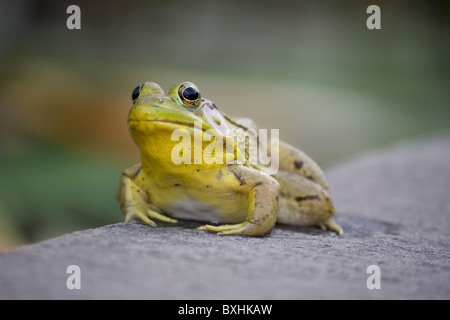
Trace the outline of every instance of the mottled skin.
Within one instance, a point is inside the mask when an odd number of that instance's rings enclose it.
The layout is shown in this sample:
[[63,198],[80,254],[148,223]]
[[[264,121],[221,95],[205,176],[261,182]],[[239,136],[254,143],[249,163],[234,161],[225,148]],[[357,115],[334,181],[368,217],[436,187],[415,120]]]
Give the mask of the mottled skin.
[[[287,144],[280,142],[279,153],[279,172],[273,176],[261,174],[263,167],[249,163],[243,154],[242,145],[235,144],[232,150],[224,150],[222,163],[194,163],[194,155],[191,155],[191,163],[175,164],[171,156],[179,141],[171,141],[173,130],[183,128],[193,136],[195,129],[204,136],[208,134],[212,141],[230,142],[230,137],[225,135],[225,128],[256,128],[249,119],[232,119],[218,111],[212,102],[201,97],[196,85],[186,82],[172,87],[166,95],[157,83],[146,82],[133,92],[133,106],[129,113],[128,122],[130,134],[141,152],[141,162],[127,169],[122,173],[118,195],[121,208],[127,220],[136,217],[153,226],[157,220],[175,223],[177,218],[219,223],[219,225],[207,225],[197,228],[221,234],[239,234],[255,236],[261,236],[270,232],[276,222],[287,224],[312,226],[317,225],[334,231],[341,235],[342,229],[331,220],[335,210],[330,198],[327,183],[321,170],[316,163],[301,151]],[[210,142],[203,142],[200,147],[204,150]],[[194,150],[194,140],[190,150]]]

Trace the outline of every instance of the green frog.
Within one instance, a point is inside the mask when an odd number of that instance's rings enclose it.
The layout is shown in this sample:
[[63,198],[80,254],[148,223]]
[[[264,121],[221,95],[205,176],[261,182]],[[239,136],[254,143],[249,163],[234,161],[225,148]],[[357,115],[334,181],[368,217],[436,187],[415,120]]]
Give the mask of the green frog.
[[[231,118],[220,111],[212,101],[203,98],[197,86],[190,82],[183,82],[170,88],[167,95],[157,83],[145,82],[132,91],[133,105],[128,116],[129,131],[141,154],[141,161],[123,171],[120,180],[118,199],[126,221],[135,217],[152,226],[156,226],[155,220],[174,223],[179,219],[202,221],[210,223],[197,228],[222,235],[234,235],[262,236],[270,233],[275,223],[306,226],[318,226],[342,234],[342,230],[333,220],[334,208],[330,195],[328,184],[320,167],[302,151],[281,141],[269,152],[276,156],[278,171],[270,173],[267,166],[249,159],[249,139],[236,139],[242,131],[249,132],[258,140],[257,126],[248,118]],[[181,137],[184,148],[179,147]]]

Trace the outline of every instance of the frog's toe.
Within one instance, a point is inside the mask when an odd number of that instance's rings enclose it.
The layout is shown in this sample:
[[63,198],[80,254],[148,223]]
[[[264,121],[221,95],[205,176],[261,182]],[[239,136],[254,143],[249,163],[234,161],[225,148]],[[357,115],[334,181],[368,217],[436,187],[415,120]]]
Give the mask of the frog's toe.
[[176,220],[148,207],[148,206],[139,205],[137,206],[132,206],[127,208],[125,217],[125,221],[129,221],[131,218],[135,217],[148,224],[152,226],[157,226],[157,224],[151,219],[155,219],[166,222],[175,223],[178,221]]
[[265,235],[258,230],[258,225],[247,221],[241,223],[235,224],[220,225],[218,226],[206,225],[196,228],[199,230],[204,230],[217,233],[217,235],[247,235],[258,236]]
[[161,221],[173,223],[177,223],[177,220],[169,217],[158,212],[150,209],[148,209],[147,212],[148,216],[159,220]]
[[323,230],[329,230],[335,232],[339,235],[342,235],[343,233],[343,229],[335,222],[331,219],[330,219],[319,225]]
[[130,220],[134,217],[138,218],[142,221],[152,226],[156,226],[156,223],[149,218],[148,215],[141,210],[140,210],[136,207],[128,207],[127,210],[125,217],[125,221],[129,221]]
[[206,225],[198,227],[197,230],[202,230],[206,231],[215,232],[219,234],[223,234],[223,232],[224,232],[230,231],[238,229],[242,227],[243,223],[239,223],[241,224],[231,224],[215,226],[211,225]]
[[196,230],[205,231],[213,231],[213,228],[217,228],[216,227],[209,225],[204,225],[196,228],[198,229]]
[[241,234],[244,235],[248,235],[248,232],[247,234],[246,230],[245,226],[238,226],[241,224],[237,225],[235,226],[237,227],[227,229],[219,232],[216,234],[221,235],[237,235]]

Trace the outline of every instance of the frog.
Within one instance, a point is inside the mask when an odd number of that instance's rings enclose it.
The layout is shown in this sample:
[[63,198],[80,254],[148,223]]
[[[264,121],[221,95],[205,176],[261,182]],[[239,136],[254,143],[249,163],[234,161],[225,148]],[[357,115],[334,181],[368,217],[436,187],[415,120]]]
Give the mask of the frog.
[[[231,117],[219,110],[213,102],[203,97],[195,83],[185,81],[172,86],[167,93],[156,82],[144,82],[132,91],[132,106],[128,114],[128,130],[140,153],[140,162],[124,170],[121,175],[117,197],[126,222],[136,218],[151,226],[161,223],[176,223],[180,220],[193,220],[203,224],[196,229],[222,235],[267,236],[276,224],[300,226],[315,226],[341,235],[344,231],[334,220],[335,209],[331,197],[329,185],[322,170],[314,160],[299,149],[280,140],[277,147],[269,151],[278,156],[278,171],[270,174],[263,165],[249,161],[244,152],[245,143],[229,134],[231,128],[256,132],[257,125],[249,118]],[[215,141],[222,152],[211,153],[216,161],[195,161],[195,156],[186,153],[197,148],[204,152],[208,147],[207,141]],[[187,142],[190,148],[179,150],[180,139],[174,139],[174,134],[178,129],[191,135],[200,134],[202,140]],[[182,155],[186,161],[174,161],[174,155]]]

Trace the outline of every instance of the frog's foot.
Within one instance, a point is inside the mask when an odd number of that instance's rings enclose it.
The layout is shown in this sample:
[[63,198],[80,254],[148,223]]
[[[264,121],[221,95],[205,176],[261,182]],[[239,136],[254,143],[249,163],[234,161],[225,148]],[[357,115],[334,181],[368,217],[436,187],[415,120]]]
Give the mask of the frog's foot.
[[126,209],[125,221],[129,221],[132,217],[136,217],[148,224],[152,226],[156,226],[156,224],[151,218],[166,222],[175,223],[177,222],[177,220],[169,217],[158,212],[148,207],[148,205],[138,205],[134,206],[131,206]]
[[250,221],[245,221],[237,224],[229,224],[216,226],[208,225],[201,226],[196,229],[199,230],[204,230],[212,232],[216,232],[219,235],[243,235],[258,236],[262,236],[266,233],[261,233],[258,223],[248,222]]
[[323,230],[330,230],[335,232],[339,235],[343,235],[343,231],[341,227],[335,222],[331,219],[328,220],[318,226]]

